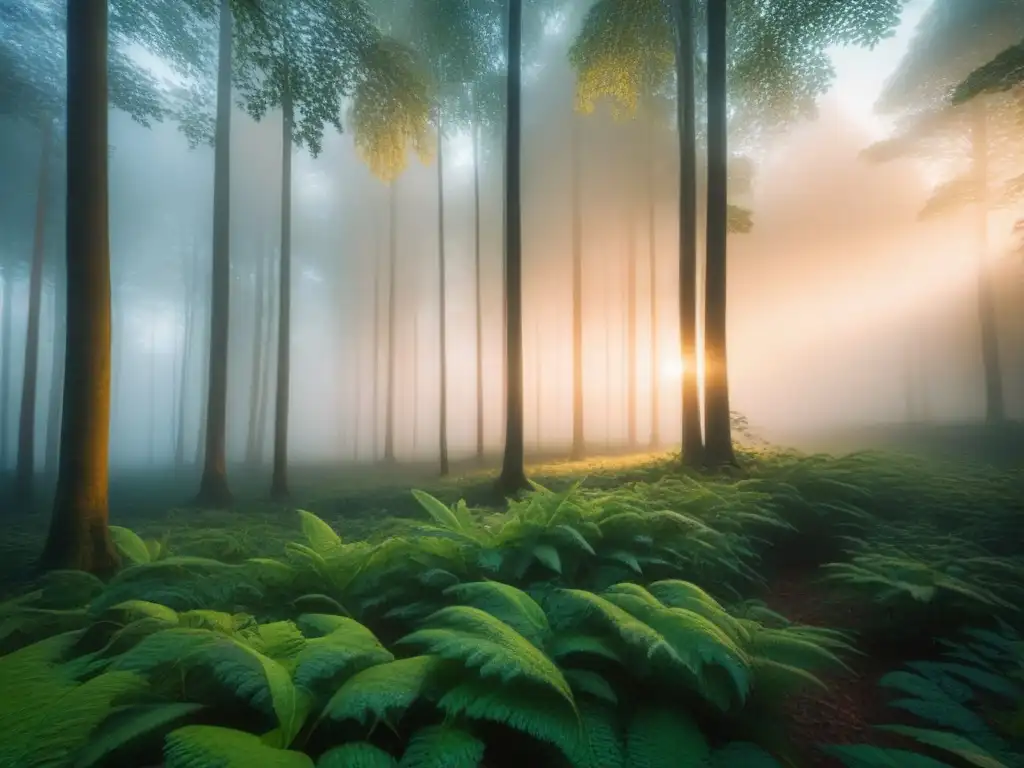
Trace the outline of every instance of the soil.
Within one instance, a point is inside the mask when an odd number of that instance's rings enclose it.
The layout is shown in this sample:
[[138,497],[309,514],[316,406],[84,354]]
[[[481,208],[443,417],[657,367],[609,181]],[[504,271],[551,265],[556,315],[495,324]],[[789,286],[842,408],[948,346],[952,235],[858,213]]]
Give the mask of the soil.
[[[901,722],[900,712],[888,708],[886,692],[878,686],[879,678],[902,665],[902,661],[872,659],[866,655],[844,660],[853,670],[823,678],[828,690],[808,690],[786,703],[785,708],[791,720],[791,742],[800,746],[796,757],[799,768],[844,768],[839,759],[823,754],[818,745],[866,744],[891,747],[907,746],[906,741],[873,729],[873,725]],[[837,598],[824,587],[813,572],[785,575],[775,580],[764,598],[769,607],[797,623],[852,631],[862,625],[863,611],[856,603]]]

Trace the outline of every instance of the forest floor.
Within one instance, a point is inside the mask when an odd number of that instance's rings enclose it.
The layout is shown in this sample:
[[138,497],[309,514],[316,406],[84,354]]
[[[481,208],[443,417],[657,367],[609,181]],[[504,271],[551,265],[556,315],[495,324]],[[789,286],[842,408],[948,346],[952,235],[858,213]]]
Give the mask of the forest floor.
[[[296,497],[288,505],[265,501],[267,472],[236,467],[230,479],[237,500],[233,510],[201,510],[191,506],[188,493],[199,485],[197,472],[138,471],[115,475],[111,481],[111,521],[148,538],[170,538],[182,552],[220,558],[233,547],[249,556],[277,556],[286,541],[295,540],[299,524],[289,510],[306,509],[328,522],[345,540],[378,539],[401,532],[426,516],[410,492],[413,487],[425,490],[448,504],[464,498],[471,507],[498,510],[505,505],[493,488],[494,470],[469,463],[457,467],[450,478],[438,480],[433,465],[405,466],[388,465],[296,466],[290,474]],[[899,720],[889,708],[878,678],[913,658],[881,659],[863,655],[851,660],[851,671],[828,679],[828,691],[812,691],[785,703],[795,742],[804,746],[796,764],[802,768],[840,768],[842,763],[817,751],[815,744],[869,744],[899,746],[899,742],[872,729],[870,725]],[[826,587],[816,566],[767,575],[767,586],[760,596],[769,607],[795,622],[854,631],[862,624],[861,606]],[[635,454],[597,458],[581,462],[554,461],[530,465],[529,473],[534,482],[558,490],[585,478],[587,487],[613,487],[656,478],[665,472],[664,454]],[[44,507],[29,517],[5,520],[5,533],[0,539],[0,599],[23,590],[32,577],[32,563],[45,537],[48,515]],[[1024,440],[1010,441],[1005,432],[991,433],[988,441],[947,428],[942,438],[956,450],[943,453],[987,464],[1019,466]],[[905,448],[935,442],[938,432],[917,431],[886,440]],[[859,437],[857,448],[880,439]]]

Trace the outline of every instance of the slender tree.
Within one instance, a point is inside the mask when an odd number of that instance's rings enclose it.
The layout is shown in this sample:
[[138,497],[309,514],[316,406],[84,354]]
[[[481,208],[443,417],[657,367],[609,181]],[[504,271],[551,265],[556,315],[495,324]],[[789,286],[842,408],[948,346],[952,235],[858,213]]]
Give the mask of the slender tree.
[[505,445],[502,466],[497,485],[500,491],[510,494],[529,487],[525,472],[524,446],[522,297],[521,180],[521,98],[522,0],[508,0],[508,32],[507,36],[508,88],[507,93],[505,198],[507,209],[505,233],[505,264],[506,340],[505,379],[507,391],[505,421]]
[[397,201],[397,179],[390,181],[388,188],[388,226],[389,230],[388,243],[388,336],[387,341],[388,349],[386,379],[386,402],[384,452],[384,461],[393,462],[395,458],[394,440],[396,401],[395,377],[397,366],[397,285],[398,273],[397,254],[398,250]]
[[583,335],[583,295],[582,194],[582,172],[583,132],[581,119],[575,113],[571,118],[570,153],[571,214],[572,284],[572,341],[573,345],[572,440],[570,456],[571,460],[581,460],[585,454],[584,412]]
[[709,0],[707,18],[707,116],[708,122],[707,159],[707,207],[705,290],[705,364],[705,464],[712,468],[735,464],[732,441],[728,383],[726,313],[727,284],[728,181],[727,112],[727,0]]
[[448,403],[447,326],[447,299],[444,186],[444,122],[443,113],[439,104],[437,116],[437,175],[438,223],[438,253],[439,329],[439,401],[438,405],[439,423],[439,471],[442,477],[449,473],[448,438]]
[[108,219],[107,134],[108,0],[81,0],[67,4],[67,198],[66,235],[68,336],[60,462],[53,516],[41,562],[44,567],[76,569],[100,574],[109,573],[119,565],[119,558],[110,538],[108,526],[107,476],[110,400],[110,269]]
[[66,281],[63,265],[54,265],[53,330],[51,368],[47,412],[46,442],[44,474],[50,478],[55,477],[59,460],[60,428],[62,416],[65,354],[66,320]]

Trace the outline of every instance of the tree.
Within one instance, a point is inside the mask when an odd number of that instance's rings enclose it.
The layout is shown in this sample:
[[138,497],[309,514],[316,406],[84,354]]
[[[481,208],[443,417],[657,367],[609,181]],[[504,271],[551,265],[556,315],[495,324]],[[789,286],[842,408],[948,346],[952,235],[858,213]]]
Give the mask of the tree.
[[107,93],[108,9],[106,0],[84,0],[67,4],[67,201],[66,248],[68,296],[68,336],[60,462],[52,522],[42,558],[44,567],[76,569],[100,574],[109,573],[120,564],[108,530],[107,475],[110,399],[110,280],[107,165]]
[[[715,0],[694,5],[690,0],[664,4],[659,0],[597,0],[570,52],[584,106],[608,96],[624,111],[634,114],[644,94],[656,93],[675,77],[678,134],[680,146],[680,316],[683,368],[683,458],[686,463],[704,463],[697,390],[695,317],[696,295],[696,174],[695,147],[700,134],[695,124],[695,80],[708,71],[705,52],[696,48],[693,41],[694,15],[703,22],[705,8],[714,6]],[[892,31],[899,19],[902,0],[818,0],[814,2],[765,4],[757,0],[734,0],[726,20],[726,72],[731,88],[728,126],[718,118],[716,130],[733,133],[736,145],[746,150],[763,143],[788,122],[813,113],[815,98],[828,87],[832,74],[826,51],[830,45],[853,44],[870,46]],[[725,215],[716,212],[717,225],[740,232],[750,228],[750,213],[726,204]],[[705,346],[705,356],[725,363],[725,349]],[[711,328],[712,342],[725,339],[724,328]],[[725,297],[724,281],[712,286],[714,294]],[[715,314],[716,322],[725,323],[724,309]],[[714,140],[725,150],[727,144],[721,135]],[[712,268],[724,275],[724,261]],[[725,260],[721,246],[716,257]]]
[[505,203],[507,207],[505,234],[505,289],[506,315],[505,340],[506,387],[505,442],[502,466],[496,486],[502,493],[511,494],[529,487],[525,472],[523,395],[522,260],[520,180],[522,33],[523,0],[508,0],[507,52],[508,72],[507,83]]
[[997,93],[1019,87],[1024,81],[1024,40],[1007,48],[990,61],[975,70],[955,88],[952,99],[954,106],[963,103],[979,95]]
[[[31,505],[35,467],[36,410],[45,246],[45,238],[49,218],[48,203],[52,191],[49,183],[52,161],[59,132],[63,129],[59,119],[65,100],[65,89],[62,68],[65,58],[61,37],[65,23],[63,4],[51,0],[35,3],[14,3],[10,0],[0,0],[5,26],[5,32],[0,51],[0,115],[27,122],[35,128],[39,141],[39,156],[32,256],[30,260],[27,329],[18,425],[17,458],[13,491],[15,499],[26,506]],[[143,73],[115,46],[111,52],[110,75],[110,98],[114,106],[129,112],[139,122],[145,125],[165,114],[159,91],[154,81]],[[4,335],[10,334],[10,272],[5,277]],[[2,408],[4,416],[0,429],[6,445],[7,379],[10,370],[5,363]],[[115,44],[125,45],[129,40],[115,29]],[[9,342],[7,338],[4,355],[8,354]]]
[[[973,209],[978,262],[976,286],[979,337],[984,378],[986,422],[998,423],[1006,419],[995,300],[986,261],[988,249],[988,218],[992,209],[1024,198],[1024,143],[1021,139],[1024,116],[1012,96],[998,93],[1012,67],[1003,68],[1013,60],[1012,48],[996,55],[1004,46],[1018,39],[1024,20],[1024,7],[1010,0],[937,0],[922,18],[906,54],[878,100],[877,110],[900,115],[900,127],[894,136],[867,149],[865,159],[880,162],[916,154],[943,161],[948,176],[936,188],[919,215],[924,219],[970,205]],[[975,71],[978,64],[994,56],[990,63]]]

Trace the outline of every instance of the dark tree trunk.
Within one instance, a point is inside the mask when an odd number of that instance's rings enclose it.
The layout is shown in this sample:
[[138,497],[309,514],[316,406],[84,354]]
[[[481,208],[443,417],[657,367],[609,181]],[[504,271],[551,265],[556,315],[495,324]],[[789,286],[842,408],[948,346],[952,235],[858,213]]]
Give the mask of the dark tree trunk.
[[523,423],[522,274],[521,241],[520,161],[522,0],[509,0],[507,61],[508,65],[505,201],[507,206],[505,240],[505,301],[506,305],[505,354],[506,415],[505,444],[501,474],[498,479],[498,488],[505,493],[510,494],[529,487],[525,472]]
[[38,388],[38,370],[46,223],[49,186],[50,159],[52,151],[53,121],[47,118],[41,123],[41,150],[36,202],[33,250],[30,271],[27,327],[19,420],[17,461],[14,485],[14,500],[18,504],[30,509],[33,500],[36,418],[36,404]]
[[659,366],[660,359],[659,336],[659,321],[657,295],[656,203],[657,199],[654,141],[655,137],[655,119],[652,113],[648,119],[647,153],[648,219],[649,276],[650,344],[651,416],[650,445],[656,450],[660,445],[660,387]]
[[266,313],[265,258],[262,249],[256,267],[254,286],[253,325],[252,329],[253,339],[251,356],[250,385],[249,420],[246,449],[246,463],[254,468],[261,464],[262,458],[257,454],[260,400],[264,397],[261,389],[262,385],[264,362],[263,358],[267,340],[264,337],[265,317]]
[[583,332],[582,289],[583,279],[581,175],[582,171],[581,157],[582,147],[582,120],[574,113],[571,118],[570,153],[571,214],[572,284],[572,336],[573,350],[572,439],[570,459],[581,460],[585,454],[584,413]]
[[984,373],[986,423],[997,424],[1004,422],[1006,418],[998,333],[998,327],[990,271],[988,267],[988,213],[987,188],[989,181],[988,157],[989,147],[985,101],[978,97],[973,105],[974,123],[972,135],[974,167],[979,193],[979,201],[976,207],[976,226],[979,264],[977,270],[976,287],[982,361]]
[[444,207],[443,121],[439,111],[438,120],[437,194],[438,198],[438,220],[439,336],[439,472],[442,477],[449,473],[447,422],[447,333],[446,310],[446,268],[445,245]]
[[704,373],[705,379],[705,464],[712,468],[735,464],[731,430],[727,345],[727,191],[728,169],[727,120],[727,0],[712,0],[708,6],[708,69],[707,78],[708,100],[708,135],[707,228],[706,240]]
[[685,464],[693,466],[703,463],[703,444],[698,383],[696,323],[697,310],[696,181],[697,176],[695,107],[693,6],[691,0],[679,0],[672,5],[676,15],[676,63],[679,160],[679,287],[680,345],[683,368],[682,383],[682,459]]
[[484,405],[483,382],[483,338],[482,307],[483,303],[482,288],[480,178],[479,125],[475,124],[471,127],[474,175],[473,186],[474,226],[475,332],[476,426],[476,457],[482,460],[484,453]]
[[397,179],[389,185],[389,206],[388,215],[389,237],[388,308],[388,356],[387,365],[384,461],[393,462],[395,458],[394,443],[396,401],[395,380],[397,365],[396,324],[397,309],[396,303],[397,263]]
[[286,81],[282,102],[282,128],[281,227],[280,260],[278,280],[279,298],[275,404],[273,470],[270,494],[274,500],[285,500],[288,496],[288,424],[290,397],[291,260],[291,206],[293,105],[291,91]]
[[66,347],[66,372],[59,472],[49,534],[40,562],[43,568],[74,569],[104,575],[113,571],[121,564],[108,532],[108,467],[111,354],[111,303],[108,212],[107,0],[81,0],[67,4],[67,191],[66,236],[68,337]]
[[[200,413],[194,463],[199,468],[202,464],[206,441],[208,405],[209,405],[208,397],[202,396],[200,400]],[[209,349],[212,332],[208,313],[203,313],[203,322],[201,330],[202,348],[204,352]],[[210,374],[210,359],[208,354],[203,354],[201,359],[202,367],[200,382],[208,382]]]
[[196,291],[198,287],[198,275],[200,267],[198,246],[193,241],[192,252],[192,260],[185,286],[184,302],[185,308],[185,326],[181,352],[181,364],[178,383],[178,406],[175,442],[174,466],[179,469],[184,466],[185,446],[185,432],[187,409],[189,403],[188,394],[189,370],[193,357],[193,338],[195,330],[195,304],[197,300]]
[[217,103],[215,137],[214,201],[210,315],[209,375],[207,399],[204,465],[197,502],[201,505],[221,507],[230,505],[232,498],[228,485],[226,462],[230,295],[230,153],[232,94],[232,16],[229,0],[221,0],[219,22]]
[[3,271],[2,313],[0,335],[0,472],[6,470],[9,464],[10,420],[12,337],[14,268],[9,261]]
[[66,306],[67,296],[63,265],[55,265],[54,274],[54,291],[51,371],[48,400],[44,475],[52,479],[56,474],[59,460],[60,435],[63,401],[66,325]]

